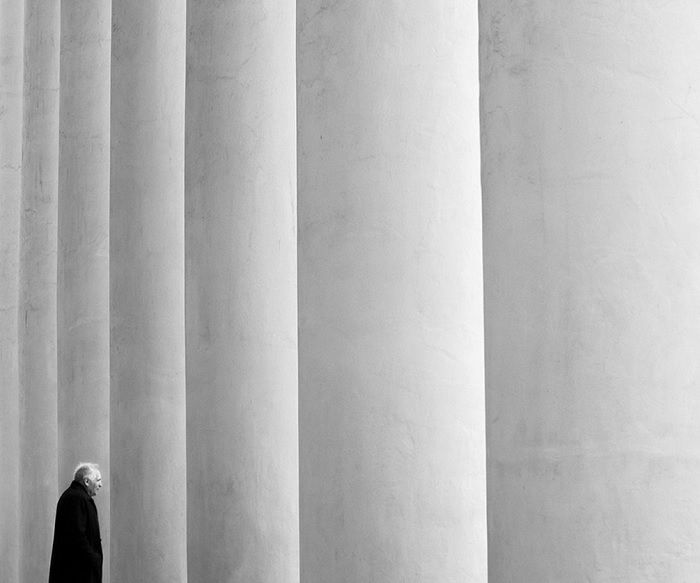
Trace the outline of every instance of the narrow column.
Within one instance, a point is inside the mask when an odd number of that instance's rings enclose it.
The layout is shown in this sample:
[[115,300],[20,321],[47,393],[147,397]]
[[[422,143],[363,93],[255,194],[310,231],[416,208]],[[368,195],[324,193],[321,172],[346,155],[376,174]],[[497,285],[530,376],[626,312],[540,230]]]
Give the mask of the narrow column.
[[476,4],[452,1],[391,3],[303,1],[298,4],[299,227],[301,556],[302,580],[309,583],[336,581],[485,583],[486,579],[486,539],[480,175],[478,113],[478,44]]
[[485,228],[490,579],[496,583],[515,581],[633,581],[641,583],[696,580],[700,573],[700,507],[696,502],[700,481],[699,369],[700,333],[700,265],[699,226],[700,76],[694,56],[700,51],[700,5],[688,1],[663,5],[653,1],[561,3],[554,0],[523,2],[492,0],[481,2]]
[[59,250],[58,259],[58,462],[60,486],[69,483],[74,466],[82,460],[100,463],[104,486],[97,499],[105,559],[103,566],[103,582],[109,581],[109,388],[109,167],[111,0],[61,0],[61,45],[60,152],[58,227]]
[[24,583],[46,580],[48,576],[56,501],[58,492],[56,452],[57,448],[56,291],[57,243],[58,133],[59,86],[60,4],[59,0],[26,0],[24,27],[24,80],[21,223],[20,230],[20,291],[18,320],[19,336],[19,364],[20,506],[20,580]]
[[24,3],[13,0],[0,0],[0,101],[4,111],[0,118],[0,445],[0,475],[4,476],[0,483],[0,580],[7,583],[19,583],[19,507],[20,503],[19,482],[19,392],[18,357],[19,244],[20,224],[22,144]]
[[184,113],[185,82],[185,0],[113,0],[112,71],[110,249],[111,361],[110,434],[112,538],[112,580],[122,583],[186,582],[185,354],[184,349]]
[[299,579],[297,385],[295,35],[295,3],[289,0],[273,3],[256,0],[232,3],[211,0],[191,3],[188,16],[187,173],[187,415],[188,491],[188,568],[190,581],[293,583]]

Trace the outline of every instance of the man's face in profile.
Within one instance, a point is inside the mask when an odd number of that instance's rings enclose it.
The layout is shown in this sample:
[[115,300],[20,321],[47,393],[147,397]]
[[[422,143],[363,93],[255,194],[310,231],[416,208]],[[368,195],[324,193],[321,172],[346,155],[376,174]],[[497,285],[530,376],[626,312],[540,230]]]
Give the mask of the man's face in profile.
[[102,486],[102,481],[101,474],[98,470],[92,477],[85,477],[85,485],[88,492],[90,496],[95,496],[97,492]]

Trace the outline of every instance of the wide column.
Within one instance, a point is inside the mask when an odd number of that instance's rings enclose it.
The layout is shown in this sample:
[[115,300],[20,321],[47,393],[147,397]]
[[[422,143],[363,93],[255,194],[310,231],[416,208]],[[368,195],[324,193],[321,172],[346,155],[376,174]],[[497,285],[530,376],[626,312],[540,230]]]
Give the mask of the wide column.
[[295,43],[295,2],[288,0],[272,3],[261,0],[223,3],[209,0],[191,3],[188,15],[187,172],[187,354],[188,572],[191,581],[292,583],[299,580],[297,385]]
[[185,0],[113,0],[112,44],[110,280],[111,342],[110,460],[111,464],[112,580],[123,583],[187,581],[186,530],[184,282],[184,176]]
[[58,168],[60,4],[58,0],[26,0],[25,5],[24,38],[24,80],[21,223],[20,230],[20,289],[18,323],[19,340],[18,365],[19,369],[20,501],[20,581],[27,583],[46,580],[48,576],[56,501],[58,492],[56,452],[57,446],[57,366],[56,343],[57,213]]
[[476,3],[451,1],[387,3],[304,0],[298,3],[299,228],[301,556],[302,580],[308,583],[349,582],[486,582],[486,538],[480,173],[478,113],[478,44]]
[[60,155],[58,226],[59,251],[58,260],[58,453],[59,485],[70,484],[72,470],[81,460],[100,463],[104,485],[97,499],[104,552],[103,581],[109,580],[109,423],[109,217],[110,151],[109,130],[110,120],[111,0],[61,0],[61,39]]
[[18,369],[19,267],[19,243],[20,227],[23,99],[24,3],[13,0],[1,0],[0,5],[0,100],[4,111],[0,118],[0,445],[0,475],[5,476],[0,482],[0,580],[7,583],[19,583],[19,506],[20,502],[19,479],[19,373]]
[[700,481],[700,406],[698,354],[700,350],[700,174],[698,170],[700,102],[698,68],[700,5],[693,2],[578,2],[489,0],[481,3],[484,161],[486,324],[490,578],[495,582],[526,581],[652,582],[697,580],[700,575],[700,507],[696,502]]

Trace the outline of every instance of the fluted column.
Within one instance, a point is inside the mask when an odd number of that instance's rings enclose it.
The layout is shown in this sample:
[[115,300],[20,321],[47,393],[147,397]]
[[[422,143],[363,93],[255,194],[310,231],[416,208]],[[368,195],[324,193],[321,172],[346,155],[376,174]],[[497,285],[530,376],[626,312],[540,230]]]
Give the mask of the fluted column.
[[24,583],[45,580],[48,576],[56,498],[58,493],[56,456],[57,440],[56,300],[57,224],[60,7],[58,0],[27,0],[25,4],[24,45],[24,86],[21,219],[20,236],[19,380],[20,484],[20,580]]
[[22,144],[24,4],[11,0],[1,0],[0,5],[0,101],[4,112],[0,116],[0,475],[5,476],[0,482],[0,580],[7,583],[19,583],[19,506],[20,502],[19,481],[19,386],[18,363],[19,238],[20,230]]
[[187,337],[188,567],[190,581],[293,583],[299,580],[297,386],[295,37],[295,2],[255,0],[223,3],[214,0],[191,3],[188,15],[187,174]]
[[[67,485],[76,464],[81,461],[94,461],[101,465],[104,486],[97,499],[104,550],[108,552],[110,536],[109,503],[109,176],[110,72],[111,0],[61,0],[61,39],[60,157],[58,225],[59,250],[58,259],[58,454],[59,484]],[[109,580],[109,552],[105,553],[103,582]]]
[[486,582],[486,539],[481,228],[478,108],[478,43],[476,3],[450,1],[389,3],[304,0],[298,4],[299,227],[301,556],[303,582],[314,583],[350,581],[396,582]]
[[112,27],[110,286],[111,324],[111,427],[110,444],[112,540],[112,579],[121,583],[162,582],[186,582],[186,532],[184,292],[184,124],[185,70],[185,0],[113,0]]
[[700,507],[696,502],[700,479],[700,405],[698,355],[700,351],[700,224],[698,156],[700,149],[700,79],[695,56],[700,50],[700,5],[693,2],[578,2],[489,0],[481,3],[486,287],[490,574],[493,581],[634,581],[638,583],[697,580],[700,573]]

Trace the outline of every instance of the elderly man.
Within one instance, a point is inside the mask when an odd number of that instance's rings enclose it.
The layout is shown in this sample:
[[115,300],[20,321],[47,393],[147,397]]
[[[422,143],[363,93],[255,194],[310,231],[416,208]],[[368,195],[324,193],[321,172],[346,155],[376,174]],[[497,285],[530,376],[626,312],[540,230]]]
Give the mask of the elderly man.
[[101,583],[103,558],[97,511],[93,498],[101,487],[101,475],[97,465],[92,463],[80,463],[74,473],[74,480],[61,496],[57,505],[53,545],[50,567],[49,583]]

